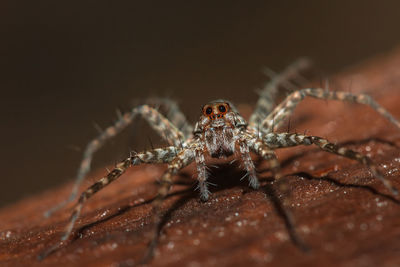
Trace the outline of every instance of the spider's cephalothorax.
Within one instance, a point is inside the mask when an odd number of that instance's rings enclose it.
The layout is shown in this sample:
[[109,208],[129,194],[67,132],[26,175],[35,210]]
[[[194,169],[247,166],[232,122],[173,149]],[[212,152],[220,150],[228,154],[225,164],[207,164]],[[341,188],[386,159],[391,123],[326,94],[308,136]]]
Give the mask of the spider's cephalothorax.
[[235,145],[239,136],[238,132],[244,129],[245,125],[241,124],[243,122],[238,118],[238,114],[231,108],[232,104],[227,101],[221,100],[217,100],[204,105],[202,109],[202,114],[194,129],[194,134],[201,142],[205,144],[207,150],[210,156],[218,158],[232,155],[235,151]]
[[[116,165],[114,169],[87,189],[81,194],[59,243],[70,237],[76,220],[79,216],[85,202],[97,192],[121,176],[132,165],[163,163],[168,164],[168,168],[161,178],[157,196],[152,203],[155,216],[155,224],[153,239],[147,253],[149,259],[153,253],[158,234],[158,227],[161,215],[160,209],[162,201],[168,194],[173,183],[173,178],[181,169],[194,161],[197,168],[198,187],[200,191],[200,198],[205,202],[210,196],[207,181],[208,176],[205,156],[209,155],[218,158],[230,156],[235,153],[241,160],[250,186],[257,189],[259,185],[254,164],[250,156],[251,151],[266,160],[275,179],[280,179],[279,163],[275,154],[275,149],[300,145],[315,145],[325,151],[355,160],[369,168],[372,174],[383,183],[386,188],[396,195],[397,191],[392,185],[379,171],[377,166],[366,156],[344,147],[340,147],[320,137],[294,133],[276,133],[274,129],[279,128],[282,124],[293,112],[298,103],[308,96],[320,99],[346,101],[368,105],[400,129],[400,124],[395,118],[368,95],[326,90],[321,88],[308,88],[294,91],[290,94],[278,105],[274,107],[274,99],[278,86],[283,83],[287,86],[289,80],[301,69],[307,66],[304,60],[300,60],[279,75],[275,75],[269,83],[262,90],[254,111],[247,123],[232,104],[225,100],[216,100],[202,107],[202,116],[193,129],[175,103],[169,100],[163,99],[156,100],[158,106],[166,106],[169,111],[165,117],[156,109],[148,105],[139,106],[124,114],[120,114],[116,123],[103,131],[87,145],[77,176],[75,185],[69,198],[46,213],[49,215],[77,197],[79,186],[90,169],[93,154],[108,140],[120,132],[132,122],[136,115],[142,115],[156,131],[169,142],[169,146],[138,153],[134,153]],[[55,250],[58,245],[44,252],[43,257]]]

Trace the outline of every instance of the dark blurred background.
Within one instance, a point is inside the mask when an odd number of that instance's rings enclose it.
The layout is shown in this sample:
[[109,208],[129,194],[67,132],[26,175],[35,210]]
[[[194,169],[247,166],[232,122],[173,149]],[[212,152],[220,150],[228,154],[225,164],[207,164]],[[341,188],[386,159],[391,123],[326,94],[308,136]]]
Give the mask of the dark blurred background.
[[[400,2],[363,0],[342,1],[138,1],[1,1],[0,15],[1,51],[0,71],[1,105],[1,177],[0,206],[73,179],[81,158],[81,149],[97,133],[93,126],[93,121],[106,128],[116,118],[115,110],[118,106],[126,110],[136,101],[153,96],[171,97],[179,102],[191,121],[196,120],[201,105],[210,100],[218,98],[228,98],[237,103],[255,103],[257,96],[253,91],[268,80],[261,71],[264,66],[278,71],[301,56],[307,56],[314,60],[318,69],[327,74],[336,72],[377,54],[390,50],[400,42]],[[146,136],[151,130],[140,122],[138,127],[131,127],[116,141],[111,143],[96,157],[94,168],[120,159],[127,155],[130,148],[140,150],[151,145]],[[158,137],[153,137],[152,143],[159,143]]]

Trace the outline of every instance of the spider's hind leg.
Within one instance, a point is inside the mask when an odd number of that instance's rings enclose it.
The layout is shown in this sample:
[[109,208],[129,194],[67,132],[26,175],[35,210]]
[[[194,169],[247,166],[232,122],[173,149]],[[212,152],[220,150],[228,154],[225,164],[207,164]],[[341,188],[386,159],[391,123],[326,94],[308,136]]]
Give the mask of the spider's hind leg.
[[282,125],[282,124],[286,118],[290,117],[297,105],[307,96],[319,99],[334,100],[344,101],[368,105],[369,106],[382,116],[388,120],[398,128],[400,129],[400,122],[393,117],[390,113],[376,102],[373,98],[368,95],[364,94],[355,94],[347,92],[339,91],[329,91],[325,89],[319,88],[307,88],[296,91],[291,94],[280,104],[262,121],[261,126],[261,131],[266,134],[266,133],[273,132],[275,127],[276,128]]
[[307,245],[296,231],[296,226],[288,201],[287,195],[290,194],[289,188],[287,182],[283,177],[281,173],[280,166],[279,162],[277,158],[274,150],[270,147],[261,139],[248,132],[249,135],[246,136],[248,144],[251,150],[268,162],[270,169],[273,175],[275,180],[275,184],[279,193],[284,193],[283,202],[278,196],[274,190],[268,189],[269,193],[273,193],[269,196],[271,197],[278,212],[280,213],[284,220],[290,237],[296,246],[297,246],[304,251],[308,251],[309,249]]
[[184,114],[179,108],[176,102],[168,98],[160,98],[156,97],[154,98],[150,98],[145,102],[154,105],[163,107],[165,110],[166,118],[182,132],[186,140],[187,139],[191,136],[193,130],[192,126],[188,123],[188,122]]
[[74,200],[76,197],[80,186],[85,177],[90,170],[92,160],[94,153],[100,149],[105,143],[107,141],[114,137],[123,130],[130,124],[131,124],[136,115],[140,115],[147,120],[152,128],[168,141],[172,142],[174,146],[179,147],[181,146],[181,142],[184,138],[183,133],[176,128],[171,122],[155,109],[147,105],[142,105],[131,110],[131,111],[119,116],[119,117],[115,124],[107,128],[98,136],[87,144],[75,181],[74,185],[69,197],[64,201],[53,207],[44,213],[44,217],[48,217]]
[[151,241],[150,242],[144,257],[142,258],[141,263],[146,263],[153,257],[156,246],[157,248],[158,239],[160,232],[162,224],[162,217],[161,206],[164,200],[168,194],[173,184],[173,176],[177,174],[179,170],[180,170],[189,164],[194,160],[195,155],[193,146],[197,145],[192,143],[191,145],[189,144],[187,148],[185,148],[173,157],[169,163],[168,168],[161,178],[158,190],[158,194],[152,203],[152,211],[154,215],[154,227],[152,231]]
[[279,148],[289,147],[293,146],[302,145],[309,145],[313,144],[317,146],[321,149],[325,151],[345,157],[350,159],[355,160],[368,167],[372,174],[383,183],[383,184],[393,195],[397,195],[398,191],[392,184],[389,180],[385,178],[376,165],[372,162],[370,158],[357,152],[347,148],[336,145],[323,138],[316,136],[311,136],[293,133],[270,133],[264,136],[265,143],[272,147]]
[[279,86],[287,87],[291,90],[296,87],[288,81],[299,77],[299,73],[305,69],[309,68],[311,62],[306,58],[300,58],[286,68],[282,73],[276,74],[269,70],[267,74],[271,79],[268,83],[267,82],[260,92],[260,96],[255,107],[254,111],[249,120],[249,126],[255,128],[260,125],[262,121],[272,110],[275,105],[275,98],[278,92]]

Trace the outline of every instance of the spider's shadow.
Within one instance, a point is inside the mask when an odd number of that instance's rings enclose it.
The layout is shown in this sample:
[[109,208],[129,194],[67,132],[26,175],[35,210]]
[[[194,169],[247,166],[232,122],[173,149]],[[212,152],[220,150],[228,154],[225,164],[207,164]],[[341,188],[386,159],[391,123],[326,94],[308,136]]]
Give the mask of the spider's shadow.
[[[309,252],[310,250],[309,246],[307,245],[297,233],[296,228],[296,224],[289,207],[283,203],[287,200],[285,198],[283,202],[278,196],[278,190],[276,185],[268,182],[259,189],[264,191],[273,204],[276,211],[283,219],[288,233],[290,238],[294,245],[304,252]],[[371,186],[348,183],[343,183],[332,178],[328,176],[320,177],[315,177],[305,172],[292,173],[291,176],[295,176],[304,178],[308,180],[315,180],[319,181],[321,180],[329,182],[339,187],[352,188],[357,188],[369,191],[371,193],[382,197],[396,204],[400,205],[400,201],[391,195],[385,194],[380,192]],[[286,183],[289,177],[283,177],[280,182]],[[290,192],[286,192],[290,197]]]
[[[101,219],[87,224],[79,228],[74,236],[74,240],[78,239],[78,237],[82,235],[84,232],[92,227],[108,221],[124,214],[130,210],[147,204],[150,204],[157,198],[155,197],[152,198],[137,204],[133,205],[126,205],[122,207],[119,208],[118,211],[112,214]],[[182,195],[182,196],[167,212],[164,216],[165,218],[168,214],[168,216],[175,210],[185,203],[190,199],[193,198],[193,192],[192,188],[176,191],[170,194],[165,198],[167,199],[173,197],[173,196]],[[181,200],[184,200],[184,202],[175,208],[175,204],[177,203],[181,203]],[[168,211],[172,209],[171,213]],[[168,218],[165,219],[168,220]]]
[[[176,185],[182,185],[187,188],[168,194],[167,198],[179,195],[181,196],[162,216],[156,228],[156,238],[149,243],[150,250],[156,247],[160,233],[165,225],[170,219],[173,213],[192,199],[196,199],[200,202],[196,188],[197,181],[191,177],[189,173],[181,173],[178,179],[173,183]],[[233,166],[227,163],[228,164],[221,164],[217,166],[211,166],[209,181],[212,193],[240,186],[243,188],[245,193],[248,188],[248,183],[247,179],[240,179],[245,176],[246,172],[241,170],[238,166]],[[154,197],[143,202],[133,205],[126,205],[118,209],[118,211],[108,216],[85,225],[79,228],[75,233],[71,242],[77,239],[85,232],[89,229],[95,226],[122,215],[132,209],[143,205],[150,204],[154,201],[156,197]],[[268,193],[269,195],[273,193]]]
[[299,173],[294,173],[290,175],[301,177],[307,179],[307,180],[326,181],[335,185],[339,187],[352,188],[362,189],[368,191],[373,194],[376,195],[380,196],[396,204],[400,205],[400,200],[397,199],[391,195],[380,192],[376,189],[371,186],[367,185],[363,185],[351,183],[344,183],[332,178],[328,176],[319,177],[315,177],[305,172],[297,172]]
[[[245,189],[249,188],[249,183],[247,177],[247,171],[246,173],[236,160],[234,163],[221,163],[217,165],[211,165],[207,168],[209,169],[207,181],[209,185],[209,189],[211,193],[215,193],[224,190],[236,187],[241,187],[239,188]],[[188,173],[181,173],[180,177],[175,184],[187,185],[191,185],[193,189],[196,189],[197,180]]]
[[[245,194],[254,190],[249,187],[245,171],[236,164],[221,164],[210,170],[210,176],[209,181],[213,186],[210,187],[212,193],[211,197],[216,193],[231,188],[236,188],[239,186],[243,189],[242,193]],[[305,252],[309,251],[308,247],[302,239],[297,235],[291,213],[283,204],[279,198],[273,183],[274,180],[271,176],[266,178],[260,179],[261,186],[259,190],[265,193],[273,204],[276,211],[283,219],[290,238],[294,245],[295,245],[301,250]],[[165,218],[163,218],[163,223],[158,226],[158,234],[161,230],[164,223],[168,220],[170,215],[173,213],[174,209],[185,203],[188,200],[182,199],[182,202],[168,210]],[[189,185],[187,178],[186,180],[179,180],[177,183]],[[197,192],[194,197],[198,198]],[[184,176],[189,176],[188,174],[184,174]]]
[[[396,199],[396,198],[389,194],[382,193],[372,187],[368,185],[362,185],[350,183],[344,183],[332,178],[327,175],[320,177],[315,177],[308,173],[304,172],[296,172],[289,175],[301,177],[310,180],[321,180],[326,181],[335,185],[339,187],[353,188],[357,188],[361,189],[366,190],[375,195],[378,195],[397,204],[400,204],[400,200]],[[379,138],[371,137],[373,138],[367,138],[362,140],[358,140],[354,141],[352,140],[340,143],[337,145],[345,147],[351,145],[363,145],[372,142],[389,145],[396,148],[400,148],[396,143]],[[291,164],[296,160],[300,159],[305,155],[310,153],[314,153],[316,151],[321,151],[321,149],[317,148],[315,150],[311,150],[304,153],[294,155],[288,158],[280,164],[283,168]],[[260,170],[261,173],[267,170]]]
[[[243,193],[250,191],[247,179],[242,179],[246,173],[236,164],[220,164],[215,167],[211,166],[210,177],[208,180],[210,184],[210,189],[212,193],[239,186],[243,189]],[[303,251],[307,251],[309,249],[296,233],[294,224],[291,213],[285,206],[279,198],[274,185],[271,182],[273,178],[265,178],[261,181],[263,185],[260,189],[265,192],[273,204],[278,214],[283,218],[289,235],[293,243]],[[186,189],[174,192],[168,195],[167,198],[178,195],[183,195],[167,211],[162,217],[157,227],[157,238],[162,229],[173,213],[190,200],[194,198],[198,198],[198,192],[195,191],[195,186],[196,180],[190,177],[189,173],[181,173],[180,177],[174,184],[187,186]],[[321,177],[316,177],[304,172],[290,174],[312,180],[323,180],[334,184],[339,187],[360,188],[385,198],[399,205],[400,201],[390,195],[384,194],[371,187],[372,186],[343,183],[327,176]],[[135,205],[126,205],[122,207],[115,213],[94,222],[85,225],[78,229],[72,240],[75,240],[84,232],[92,227],[100,224],[123,214],[133,208],[146,204],[150,204],[154,201],[155,197]],[[367,143],[373,141],[389,145],[394,147],[398,147],[395,143],[377,138],[369,138],[361,141],[350,141],[339,144],[342,146],[355,144],[358,145]],[[282,162],[282,167],[285,167],[295,160],[305,155],[303,154],[295,155]],[[155,246],[158,239],[150,245]]]
[[[251,190],[248,186],[248,182],[246,178],[242,179],[247,173],[235,162],[234,164],[226,163],[210,166],[210,175],[208,179],[211,192],[213,193],[231,188],[240,186],[244,191],[244,193]],[[196,181],[189,173],[181,172],[178,179],[173,183],[176,185],[183,185],[189,187],[186,189],[178,191],[168,194],[167,198],[177,195],[186,195],[182,199],[186,201],[182,202],[178,200],[177,204],[182,203],[175,208],[178,208],[192,198],[197,198],[198,194],[195,190],[196,188]],[[338,186],[344,187],[361,188],[365,189],[374,194],[380,195],[397,203],[400,203],[397,199],[389,195],[386,195],[369,186],[352,184],[346,184],[338,181],[327,176],[319,178],[304,172],[291,174],[311,180],[324,180],[333,183]],[[154,196],[153,198],[135,205],[127,205],[119,209],[116,213],[97,221],[88,224],[80,228],[77,233],[79,233],[91,227],[121,215],[133,208],[150,203],[156,198]],[[378,143],[385,144],[398,148],[400,148],[393,142],[378,138],[369,138],[362,140],[343,142],[339,144],[341,146],[354,145],[361,145],[373,141]],[[261,188],[270,196],[272,201],[276,203],[275,193],[270,184],[266,184]],[[281,163],[282,167],[288,166],[295,160],[304,156],[306,153],[301,153],[290,157]],[[272,177],[268,178],[263,178],[261,182],[269,182],[274,181]],[[167,212],[164,216],[170,216],[174,209],[174,206],[170,208],[171,212]],[[259,174],[269,170],[269,169],[259,170]],[[307,152],[306,154],[316,152],[312,150]],[[262,162],[261,160],[255,163],[257,165]],[[317,147],[315,151],[321,151]]]
[[[37,260],[40,261],[57,251],[63,247],[64,247],[69,243],[73,242],[81,237],[85,231],[95,226],[117,217],[129,211],[129,210],[143,205],[150,204],[155,200],[155,196],[153,198],[137,204],[133,205],[127,205],[123,206],[116,212],[99,220],[86,224],[82,226],[73,232],[72,236],[69,241],[65,243],[63,242],[58,242],[46,250],[42,251],[37,257]],[[176,195],[183,195],[182,200],[186,200],[182,204],[186,202],[190,198],[187,196],[193,197],[192,190],[190,189],[186,189],[170,193],[166,198],[172,197]],[[172,211],[178,209],[180,205],[179,206],[170,208],[173,210],[168,213],[172,213]],[[164,219],[162,219],[163,225],[164,223]],[[168,219],[166,216],[166,220]]]

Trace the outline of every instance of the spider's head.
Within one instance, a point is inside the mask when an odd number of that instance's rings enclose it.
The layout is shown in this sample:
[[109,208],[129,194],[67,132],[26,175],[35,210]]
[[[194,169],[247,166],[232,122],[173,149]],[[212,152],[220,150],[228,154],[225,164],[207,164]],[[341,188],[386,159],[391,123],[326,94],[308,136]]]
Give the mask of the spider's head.
[[229,103],[225,102],[212,102],[203,106],[202,111],[203,115],[209,118],[210,120],[214,120],[218,118],[223,118],[230,110],[231,109]]
[[210,102],[202,107],[202,113],[199,120],[195,125],[194,132],[195,135],[201,135],[207,132],[214,134],[218,134],[218,130],[227,129],[232,130],[236,128],[241,129],[246,128],[247,124],[245,120],[242,118],[233,104],[226,100],[219,99],[214,101]]
[[218,101],[211,102],[207,104],[202,107],[202,115],[200,119],[201,124],[203,129],[210,127],[214,127],[233,126],[234,113],[231,108],[230,104],[227,102],[218,100]]

